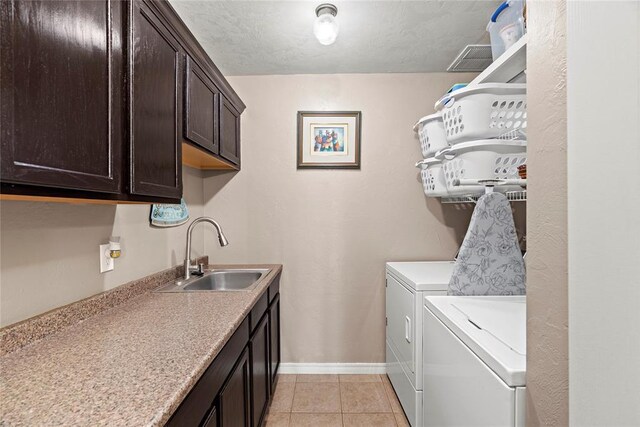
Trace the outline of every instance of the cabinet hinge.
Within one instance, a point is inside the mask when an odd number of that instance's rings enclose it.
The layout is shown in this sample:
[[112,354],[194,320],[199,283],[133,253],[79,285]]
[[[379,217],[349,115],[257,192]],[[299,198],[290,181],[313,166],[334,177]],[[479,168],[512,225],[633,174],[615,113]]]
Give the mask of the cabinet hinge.
[[388,319],[389,318],[385,317],[385,325],[388,326]]

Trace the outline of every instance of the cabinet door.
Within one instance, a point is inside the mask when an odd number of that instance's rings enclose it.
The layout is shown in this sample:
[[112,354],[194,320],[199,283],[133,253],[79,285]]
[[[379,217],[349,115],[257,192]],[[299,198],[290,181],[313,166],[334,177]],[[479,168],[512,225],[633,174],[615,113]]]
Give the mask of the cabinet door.
[[211,410],[209,414],[206,419],[202,425],[202,427],[216,427],[218,426],[217,413],[217,408],[214,406]]
[[275,385],[275,381],[281,358],[280,339],[280,299],[278,294],[270,306],[269,312],[270,332],[270,371],[272,392]]
[[186,66],[185,84],[184,137],[189,141],[215,154],[219,153],[218,132],[218,120],[217,116],[220,92],[197,64],[189,57],[187,57]]
[[252,426],[256,427],[260,425],[267,408],[270,394],[270,383],[269,346],[269,328],[268,315],[264,315],[262,319],[257,326],[250,341],[251,371],[252,415]]
[[220,155],[227,160],[238,166],[240,163],[240,114],[226,98],[222,95],[220,105]]
[[250,369],[248,353],[248,349],[245,349],[238,361],[225,386],[220,394],[219,402],[220,412],[221,427],[250,427]]
[[[397,355],[404,367],[414,374],[416,372],[415,361],[415,317],[416,295],[404,286],[388,273],[386,277],[387,282],[386,293],[386,306],[387,326],[386,330],[387,340],[391,342]],[[416,385],[416,378],[411,374],[410,378],[415,387]]]
[[132,1],[132,30],[130,74],[131,72],[130,116],[131,194],[178,198],[182,196],[181,158],[181,146],[178,142],[181,131],[182,75],[182,65],[184,54],[176,39],[162,22],[142,0]]
[[122,2],[101,0],[91,1],[12,1],[0,1],[0,100],[1,180],[6,182],[113,193],[120,192],[123,130],[122,117],[122,27]]

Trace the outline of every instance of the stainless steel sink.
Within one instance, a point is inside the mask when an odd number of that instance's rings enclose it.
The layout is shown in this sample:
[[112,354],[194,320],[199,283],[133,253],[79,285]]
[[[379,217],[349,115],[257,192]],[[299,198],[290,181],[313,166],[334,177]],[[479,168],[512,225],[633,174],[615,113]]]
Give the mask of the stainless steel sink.
[[269,269],[219,269],[221,270],[205,271],[204,275],[200,277],[194,276],[187,280],[180,279],[173,283],[156,290],[156,292],[186,292],[209,291],[248,291],[253,289],[261,278],[268,273]]
[[215,271],[207,274],[184,286],[184,289],[189,290],[239,290],[246,289],[258,281],[263,273],[256,271]]

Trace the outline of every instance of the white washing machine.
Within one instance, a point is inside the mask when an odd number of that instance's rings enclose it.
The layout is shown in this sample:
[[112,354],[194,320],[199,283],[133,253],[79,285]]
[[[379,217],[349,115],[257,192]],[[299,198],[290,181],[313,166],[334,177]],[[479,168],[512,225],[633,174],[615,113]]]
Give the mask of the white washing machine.
[[510,426],[525,427],[526,323],[526,301],[524,296],[492,296],[476,297],[454,296],[425,296],[423,311],[423,342],[430,343],[423,348],[423,425],[432,427],[466,426]]
[[452,261],[434,262],[391,262],[386,264],[386,355],[387,373],[410,424],[414,427],[422,426],[423,403],[422,388],[422,356],[423,346],[422,331],[422,313],[424,296],[446,295],[449,282],[455,263]]

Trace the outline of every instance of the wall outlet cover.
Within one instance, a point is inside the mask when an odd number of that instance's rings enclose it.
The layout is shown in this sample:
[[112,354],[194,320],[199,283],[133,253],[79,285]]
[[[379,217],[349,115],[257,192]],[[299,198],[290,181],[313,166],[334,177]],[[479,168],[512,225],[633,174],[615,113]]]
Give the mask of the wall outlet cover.
[[108,256],[110,245],[108,244],[104,244],[99,246],[100,256],[100,273],[104,273],[108,271],[112,271],[114,268],[114,259]]

